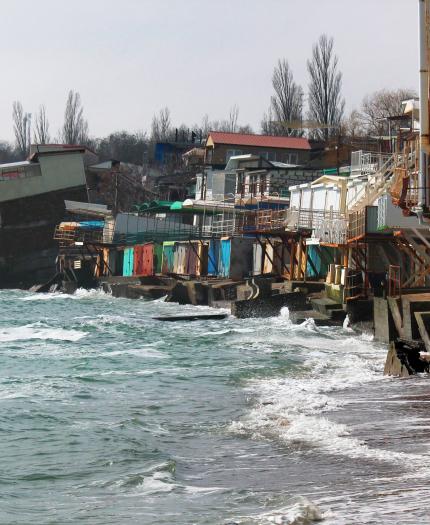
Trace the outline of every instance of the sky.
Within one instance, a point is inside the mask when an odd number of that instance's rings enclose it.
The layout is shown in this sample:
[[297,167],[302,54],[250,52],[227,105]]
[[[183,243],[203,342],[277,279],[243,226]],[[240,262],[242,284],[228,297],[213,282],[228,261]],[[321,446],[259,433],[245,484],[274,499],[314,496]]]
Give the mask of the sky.
[[13,141],[12,104],[16,100],[21,102],[25,111],[35,114],[41,104],[45,104],[52,136],[56,135],[62,123],[67,92],[72,89],[80,93],[91,136],[100,137],[119,130],[149,131],[153,114],[166,106],[170,109],[173,125],[200,123],[206,113],[212,121],[225,119],[233,105],[239,105],[239,124],[249,124],[258,132],[261,119],[268,107],[272,91],[271,76],[278,59],[286,58],[292,67],[296,81],[307,91],[308,77],[306,65],[314,43],[322,32],[333,37],[343,77],[343,93],[348,111],[358,107],[365,95],[383,88],[418,88],[418,2],[413,0],[211,0],[39,0],[1,0],[1,30],[0,139]]

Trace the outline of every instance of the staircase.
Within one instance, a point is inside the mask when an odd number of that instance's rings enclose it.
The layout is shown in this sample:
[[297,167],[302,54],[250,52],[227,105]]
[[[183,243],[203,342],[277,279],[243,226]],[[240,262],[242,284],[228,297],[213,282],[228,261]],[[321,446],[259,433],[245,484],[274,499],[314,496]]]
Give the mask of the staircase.
[[357,201],[349,208],[349,212],[357,212],[361,210],[366,206],[371,205],[382,195],[390,185],[397,163],[398,154],[393,154],[381,167],[375,174],[368,176],[368,180],[363,189]]
[[415,229],[404,229],[402,232],[402,237],[396,238],[396,242],[399,248],[406,253],[408,253],[414,263],[414,271],[411,271],[409,276],[403,284],[403,288],[412,287],[419,285],[424,286],[428,283],[428,277],[430,273],[430,240],[427,236],[430,234],[428,232]]

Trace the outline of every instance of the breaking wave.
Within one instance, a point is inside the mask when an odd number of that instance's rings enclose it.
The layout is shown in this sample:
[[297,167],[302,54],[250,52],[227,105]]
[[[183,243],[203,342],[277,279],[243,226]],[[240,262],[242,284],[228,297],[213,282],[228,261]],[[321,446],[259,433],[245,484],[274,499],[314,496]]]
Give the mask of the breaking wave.
[[[327,338],[330,333],[326,329],[322,331],[307,321],[289,332],[290,336],[286,344],[302,344],[306,346],[301,353],[304,357],[302,373],[278,378],[251,380],[246,384],[246,390],[250,395],[252,406],[247,414],[230,425],[230,430],[234,433],[248,436],[257,439],[271,439],[290,446],[303,443],[311,447],[316,447],[329,454],[391,462],[402,462],[406,459],[417,464],[423,460],[419,455],[400,453],[393,455],[391,451],[370,448],[366,443],[352,436],[350,430],[346,425],[334,422],[329,419],[330,413],[348,404],[348,397],[341,394],[353,388],[377,381],[385,381],[382,375],[381,364],[382,360],[377,347],[371,344],[371,337],[366,334],[352,336],[348,328],[340,333],[340,329]],[[288,321],[288,312],[281,316]]]
[[229,522],[229,525],[271,525],[275,524],[284,525],[311,525],[318,522],[321,522],[324,518],[323,514],[315,504],[305,497],[298,497],[291,500],[289,505],[279,509],[252,516],[243,517],[238,519],[233,522]]
[[45,328],[30,324],[24,326],[18,327],[0,328],[0,342],[26,341],[27,340],[49,340],[70,341],[72,342],[77,341],[85,337],[86,333],[75,330],[56,328]]

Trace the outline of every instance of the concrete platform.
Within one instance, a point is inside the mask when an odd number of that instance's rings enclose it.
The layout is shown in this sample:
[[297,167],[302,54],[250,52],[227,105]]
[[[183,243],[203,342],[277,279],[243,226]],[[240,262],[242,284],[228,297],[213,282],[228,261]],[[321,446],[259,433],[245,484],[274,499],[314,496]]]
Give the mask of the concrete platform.
[[315,298],[310,301],[313,309],[325,315],[329,316],[331,310],[342,310],[342,304],[338,303],[332,299],[323,297],[324,298]]
[[295,280],[291,281],[285,281],[284,286],[287,291],[293,291],[298,288],[302,289],[306,289],[306,293],[320,292],[325,289],[325,282],[315,281],[298,281]]
[[231,303],[231,313],[238,318],[269,317],[274,317],[279,315],[282,308],[286,306],[291,310],[306,310],[307,306],[306,301],[306,295],[300,292],[292,292],[290,293],[274,295],[270,297],[239,301],[235,301]]
[[290,318],[292,322],[296,324],[300,324],[310,319],[314,320],[316,326],[343,326],[344,319],[347,314],[342,310],[343,314],[343,318],[332,318],[317,311],[312,310],[310,311],[298,311],[290,313]]

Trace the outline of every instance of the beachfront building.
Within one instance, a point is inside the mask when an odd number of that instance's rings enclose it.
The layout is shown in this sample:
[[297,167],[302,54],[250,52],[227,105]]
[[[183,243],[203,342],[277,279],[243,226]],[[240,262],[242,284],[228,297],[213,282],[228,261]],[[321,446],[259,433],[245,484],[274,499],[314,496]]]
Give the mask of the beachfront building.
[[215,169],[224,169],[231,157],[250,154],[264,158],[269,161],[278,162],[290,165],[306,165],[310,158],[310,153],[311,147],[307,138],[299,137],[288,137],[238,133],[220,132],[211,131],[208,135],[205,146],[205,164]]
[[29,160],[0,165],[0,282],[3,287],[25,283],[32,284],[36,281],[51,277],[55,267],[55,260],[57,253],[57,246],[53,239],[53,231],[65,214],[64,199],[87,200],[85,165],[96,160],[95,155],[85,147],[69,145],[32,145]]

